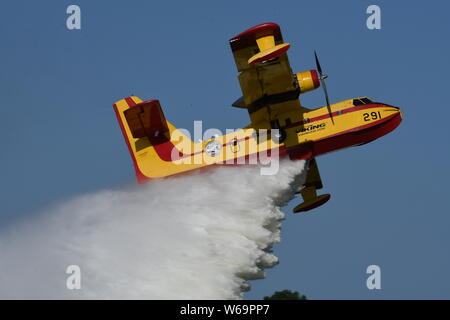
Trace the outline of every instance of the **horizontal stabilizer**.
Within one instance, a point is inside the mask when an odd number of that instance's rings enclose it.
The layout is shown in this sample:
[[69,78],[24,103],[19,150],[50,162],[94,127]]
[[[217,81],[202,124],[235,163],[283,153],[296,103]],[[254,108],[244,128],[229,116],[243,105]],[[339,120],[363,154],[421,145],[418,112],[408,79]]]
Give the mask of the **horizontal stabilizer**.
[[139,138],[148,137],[150,138],[159,136],[169,131],[168,125],[158,100],[148,100],[135,105],[123,112],[131,132],[134,138]]

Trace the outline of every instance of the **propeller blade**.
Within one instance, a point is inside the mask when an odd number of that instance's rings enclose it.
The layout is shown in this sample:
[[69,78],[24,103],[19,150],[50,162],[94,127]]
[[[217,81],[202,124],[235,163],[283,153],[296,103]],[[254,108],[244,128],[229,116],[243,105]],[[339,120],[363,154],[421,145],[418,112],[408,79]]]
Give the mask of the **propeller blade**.
[[329,98],[325,82],[324,80],[319,80],[321,81],[321,85],[324,91],[325,96],[327,105],[327,109],[330,116],[331,120],[334,126],[334,120],[332,115],[332,111],[330,105]]
[[316,67],[318,71],[320,76],[322,76],[322,71],[317,55],[316,51],[314,51],[316,66]]
[[314,51],[316,66],[317,70],[319,74],[319,79],[324,92],[327,106],[327,109],[330,116],[331,120],[334,126],[334,120],[332,115],[332,111],[330,105],[328,93],[327,88],[325,82],[326,75],[323,75],[322,70],[316,51]]

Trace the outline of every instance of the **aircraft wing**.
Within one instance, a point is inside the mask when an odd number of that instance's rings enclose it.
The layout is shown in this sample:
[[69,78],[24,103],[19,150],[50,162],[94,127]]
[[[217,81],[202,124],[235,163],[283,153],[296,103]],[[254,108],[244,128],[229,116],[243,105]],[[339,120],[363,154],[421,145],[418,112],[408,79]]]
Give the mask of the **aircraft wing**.
[[296,77],[292,72],[286,52],[290,46],[289,42],[284,44],[279,25],[272,23],[264,23],[251,28],[241,33],[230,40],[230,45],[238,71],[240,72],[238,77],[243,96],[234,102],[232,106],[248,109],[252,123],[258,127],[265,127],[271,120],[276,119],[277,111],[275,106],[283,103],[283,112],[287,112],[296,110],[299,111],[300,105],[298,98],[300,93],[300,89]]
[[309,165],[306,180],[304,186],[304,188],[313,187],[317,190],[321,189],[324,187],[323,186],[320,174],[317,163],[315,159],[316,158],[312,158],[308,161]]
[[303,188],[299,191],[301,194],[304,202],[294,208],[293,210],[295,213],[307,211],[315,208],[327,202],[330,198],[330,194],[325,194],[317,196],[316,190],[322,189],[323,186],[318,167],[315,158],[311,158],[308,162],[308,170],[306,180]]

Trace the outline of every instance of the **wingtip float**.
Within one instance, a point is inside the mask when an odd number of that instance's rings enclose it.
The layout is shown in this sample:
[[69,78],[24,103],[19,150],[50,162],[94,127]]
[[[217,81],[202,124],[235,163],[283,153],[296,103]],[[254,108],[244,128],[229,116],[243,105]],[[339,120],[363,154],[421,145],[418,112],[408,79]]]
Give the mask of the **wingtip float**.
[[[205,141],[195,142],[178,131],[165,117],[158,100],[143,101],[134,95],[114,103],[114,110],[132,158],[138,182],[142,183],[152,179],[176,175],[213,166],[246,163],[238,161],[253,156],[259,157],[262,152],[278,152],[280,158],[287,157],[293,160],[307,160],[307,177],[303,189],[299,190],[304,202],[294,208],[294,212],[304,212],[322,205],[330,199],[330,194],[317,195],[317,191],[323,187],[315,157],[332,151],[365,144],[391,132],[400,124],[402,117],[400,109],[386,104],[375,102],[366,97],[351,99],[333,104],[329,102],[321,66],[315,53],[317,70],[293,73],[287,55],[290,44],[284,43],[279,25],[273,23],[264,23],[249,29],[230,39],[230,44],[239,75],[238,77],[243,95],[232,104],[236,107],[247,109],[251,122],[246,128],[233,133],[214,137]],[[326,106],[314,109],[309,109],[302,106],[299,99],[300,95],[321,87],[325,90]],[[279,132],[277,139],[268,139],[270,143],[262,141],[253,131],[260,129]],[[181,138],[188,142],[182,147],[173,143]],[[257,149],[245,147],[253,142]]]

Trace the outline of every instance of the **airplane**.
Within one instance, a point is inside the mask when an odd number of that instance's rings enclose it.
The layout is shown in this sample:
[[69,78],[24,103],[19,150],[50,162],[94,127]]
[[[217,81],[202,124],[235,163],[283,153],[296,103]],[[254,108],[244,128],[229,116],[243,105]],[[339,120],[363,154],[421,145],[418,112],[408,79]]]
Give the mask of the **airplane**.
[[[326,86],[324,81],[327,77],[323,72],[316,52],[314,52],[317,70],[311,70],[297,73],[292,73],[287,54],[290,44],[284,42],[279,25],[272,23],[265,23],[254,26],[228,40],[239,73],[238,77],[242,94],[231,106],[248,110],[251,123],[246,128],[194,143],[186,133],[181,132],[166,119],[158,100],[143,101],[136,96],[124,98],[113,105],[118,122],[128,147],[134,166],[138,183],[143,183],[152,179],[168,177],[222,165],[238,165],[246,160],[277,151],[279,158],[288,157],[292,160],[306,160],[306,181],[299,192],[304,201],[293,209],[294,213],[303,212],[319,207],[330,199],[330,194],[317,195],[317,191],[323,187],[316,159],[317,156],[345,148],[363,145],[383,136],[397,128],[402,120],[401,108],[374,101],[367,97],[360,97],[330,104]],[[313,110],[300,104],[299,95],[323,87],[326,102],[325,106]],[[257,133],[266,131],[266,135]]]

